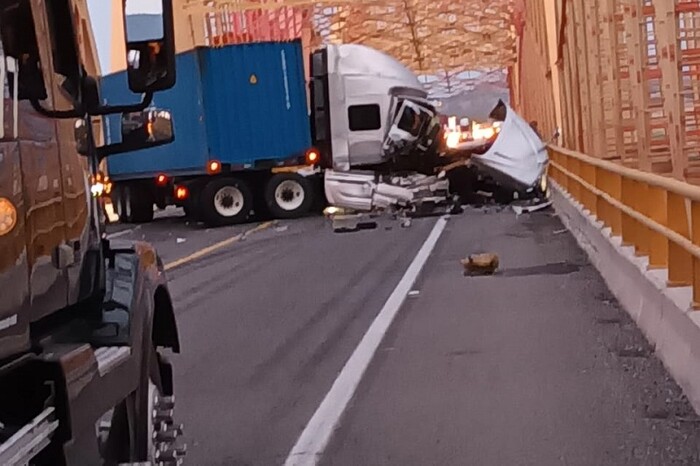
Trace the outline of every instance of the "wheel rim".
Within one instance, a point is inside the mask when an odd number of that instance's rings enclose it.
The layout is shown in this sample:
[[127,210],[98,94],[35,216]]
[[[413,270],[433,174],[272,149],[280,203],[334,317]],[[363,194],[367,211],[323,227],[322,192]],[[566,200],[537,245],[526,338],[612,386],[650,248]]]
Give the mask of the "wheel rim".
[[161,395],[159,390],[153,382],[149,378],[148,395],[148,412],[150,417],[150,421],[148,425],[148,460],[153,460],[160,456],[159,446],[155,440],[155,435],[160,429],[160,421],[156,416],[159,400]]
[[[146,454],[145,460],[157,464],[174,461],[185,456],[186,449],[177,445],[179,438],[182,434],[183,430],[181,425],[175,425],[173,416],[174,410],[174,396],[164,396],[155,384],[149,380],[148,391],[148,408],[146,412],[148,419]],[[101,452],[104,457],[107,438],[112,425],[113,409],[104,414],[98,422],[97,430],[98,442]],[[132,460],[140,459],[134,449],[135,445],[131,445],[130,455]],[[132,418],[129,423],[139,421]],[[129,430],[133,429],[133,426],[129,425]],[[134,435],[133,431],[129,434]]]
[[214,200],[214,206],[217,213],[224,217],[232,217],[237,215],[244,209],[245,200],[242,192],[236,186],[224,186],[215,193]]
[[305,192],[303,186],[298,181],[292,180],[285,180],[279,184],[275,190],[275,199],[278,206],[286,211],[292,211],[301,207],[305,199]]

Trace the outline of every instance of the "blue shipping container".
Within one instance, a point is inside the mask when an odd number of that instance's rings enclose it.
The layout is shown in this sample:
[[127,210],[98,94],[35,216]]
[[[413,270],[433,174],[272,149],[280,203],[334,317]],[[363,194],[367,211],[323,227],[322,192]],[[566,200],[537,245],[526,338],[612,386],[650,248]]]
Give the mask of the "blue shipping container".
[[[175,140],[172,144],[113,156],[108,159],[109,175],[117,180],[154,176],[157,172],[172,175],[203,174],[208,160],[215,159],[236,169],[252,167],[260,161],[278,162],[305,154],[311,143],[301,42],[296,41],[284,43],[263,43],[227,46],[222,48],[201,48],[179,55],[177,59],[177,83],[173,89],[155,94],[153,106],[172,110]],[[102,81],[102,96],[109,103],[137,102],[138,98],[128,90],[126,72],[105,76]],[[106,126],[107,143],[112,143],[121,141],[119,118],[109,117]]]

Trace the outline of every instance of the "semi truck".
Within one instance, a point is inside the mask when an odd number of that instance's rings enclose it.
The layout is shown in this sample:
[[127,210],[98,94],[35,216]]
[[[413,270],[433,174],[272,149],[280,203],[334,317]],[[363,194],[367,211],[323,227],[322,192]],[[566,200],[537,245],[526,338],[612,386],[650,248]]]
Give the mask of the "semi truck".
[[[171,0],[124,0],[125,30],[130,31],[130,19],[148,2],[156,26],[148,37],[126,37],[129,65],[126,88],[141,97],[134,103],[101,104],[95,68],[87,63],[91,33],[85,0],[7,0],[0,5],[0,82],[3,86],[3,104],[0,111],[0,345],[0,465],[178,464],[186,450],[178,440],[183,429],[173,421],[174,397],[172,369],[166,353],[180,351],[177,325],[162,261],[150,244],[108,241],[94,197],[90,195],[89,178],[96,175],[100,162],[115,154],[169,143],[174,139],[168,111],[148,108],[155,92],[171,88],[176,79]],[[109,113],[121,116],[124,143],[98,145],[92,121]]]
[[[155,97],[155,104],[172,112],[175,132],[181,136],[173,144],[109,158],[107,169],[113,184],[111,199],[121,220],[128,222],[147,222],[153,219],[155,205],[162,208],[172,204],[184,207],[188,215],[214,225],[240,223],[248,220],[253,213],[267,210],[274,218],[294,218],[306,214],[322,197],[321,182],[315,164],[320,154],[312,148],[301,43],[296,41],[284,43],[262,43],[213,48],[199,48],[177,55],[178,81],[173,88]],[[134,99],[126,87],[127,73],[121,72],[102,77],[103,96],[107,102]],[[106,136],[109,141],[120,138],[118,118],[107,119]]]
[[[368,212],[392,210],[423,212],[445,207],[450,209],[456,200],[449,182],[463,182],[440,167],[454,166],[455,161],[474,159],[465,169],[482,173],[474,177],[492,179],[493,172],[512,192],[536,190],[544,174],[547,158],[542,141],[506,103],[499,102],[493,112],[505,130],[494,136],[499,144],[485,140],[476,146],[447,148],[442,133],[441,118],[416,74],[394,58],[378,50],[359,44],[328,44],[311,53],[308,95],[305,85],[302,49],[300,41],[230,45],[217,48],[200,48],[177,57],[180,76],[177,86],[157,97],[158,105],[172,110],[176,132],[188,135],[171,145],[111,158],[107,169],[114,183],[112,199],[122,221],[151,221],[154,206],[181,205],[189,215],[216,225],[247,221],[251,214],[266,208],[276,218],[293,218],[306,214],[318,198],[345,212]],[[124,100],[124,72],[103,78],[106,97]],[[114,122],[107,125],[107,137],[120,134],[112,129]],[[501,154],[499,147],[508,149],[508,154]]]

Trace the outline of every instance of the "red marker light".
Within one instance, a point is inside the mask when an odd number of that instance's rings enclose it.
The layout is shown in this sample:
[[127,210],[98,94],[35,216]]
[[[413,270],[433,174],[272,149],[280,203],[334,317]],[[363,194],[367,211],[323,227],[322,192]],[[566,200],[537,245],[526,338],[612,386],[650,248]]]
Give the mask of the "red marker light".
[[189,191],[187,187],[185,186],[177,186],[175,189],[175,198],[178,200],[184,200],[188,198],[189,196]]
[[168,182],[168,178],[167,176],[163,174],[159,174],[156,178],[156,185],[160,187],[162,187],[166,186]]
[[221,170],[221,164],[219,161],[213,160],[211,161],[210,161],[207,167],[207,170],[209,174],[216,174],[220,172]]

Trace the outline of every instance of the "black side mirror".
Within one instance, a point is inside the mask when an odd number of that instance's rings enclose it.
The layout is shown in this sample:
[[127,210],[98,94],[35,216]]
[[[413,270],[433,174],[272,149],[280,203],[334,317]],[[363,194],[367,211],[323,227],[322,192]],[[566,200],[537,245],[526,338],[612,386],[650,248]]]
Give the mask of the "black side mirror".
[[175,50],[172,0],[124,0],[124,24],[127,59],[127,65],[129,86],[132,92],[137,93],[156,92],[172,88],[176,81]]
[[[168,144],[175,140],[171,113],[166,110],[152,108],[139,112],[122,113],[121,124],[122,142],[96,147],[98,158],[102,159],[111,155],[140,150]],[[77,152],[83,155],[88,155],[88,128],[85,119],[80,119],[75,122],[75,137]]]
[[121,123],[122,145],[127,150],[136,150],[168,144],[174,141],[174,136],[171,112],[165,110],[150,109],[142,112],[130,113],[123,114]]

